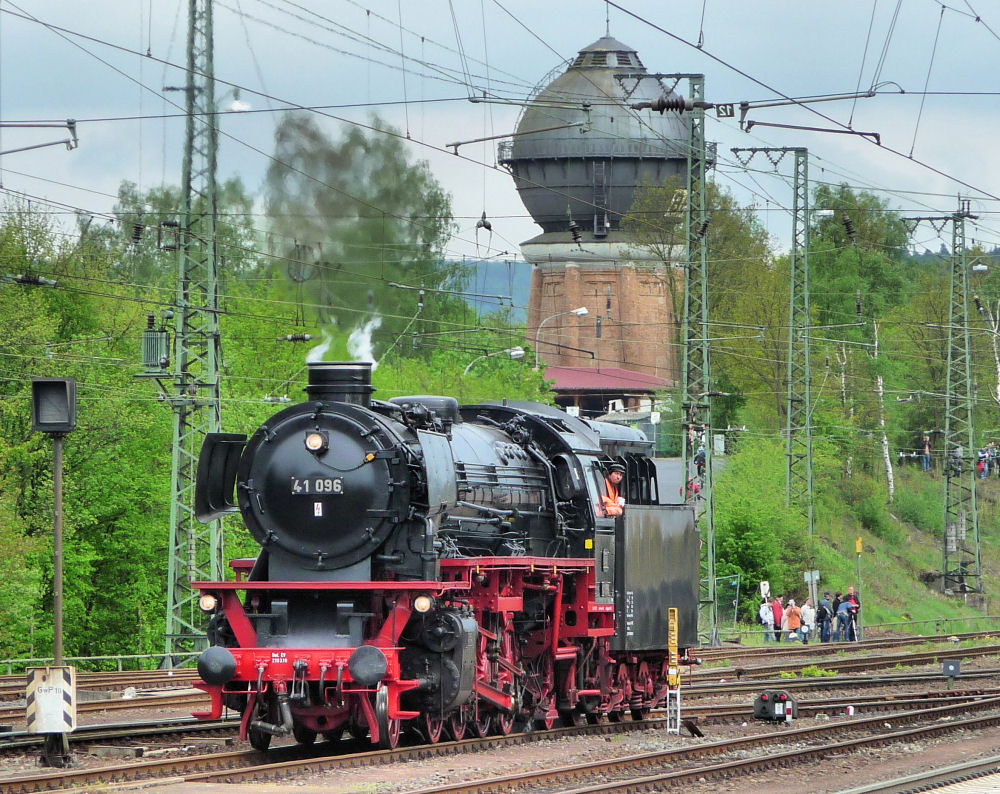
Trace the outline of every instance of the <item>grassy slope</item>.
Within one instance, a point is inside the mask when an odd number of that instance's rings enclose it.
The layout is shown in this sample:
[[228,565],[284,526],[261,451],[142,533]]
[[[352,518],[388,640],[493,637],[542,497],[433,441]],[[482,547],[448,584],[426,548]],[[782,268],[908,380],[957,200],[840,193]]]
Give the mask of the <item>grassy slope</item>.
[[[1000,591],[1000,568],[997,563],[1000,543],[997,521],[1000,481],[995,477],[977,485],[979,505],[981,551],[986,599],[982,606],[940,594],[938,584],[921,582],[921,575],[941,570],[944,480],[939,473],[924,473],[914,466],[896,468],[896,500],[889,508],[888,525],[879,532],[863,529],[845,504],[842,521],[833,523],[829,530],[829,541],[817,549],[816,568],[820,570],[823,581],[819,591],[841,589],[856,582],[858,560],[854,542],[859,535],[863,538],[863,552],[861,556],[861,591],[866,624],[913,623],[912,631],[933,630],[934,624],[917,622],[946,618],[971,618],[988,613],[993,596]],[[987,626],[968,623],[950,626],[953,631],[971,630]]]

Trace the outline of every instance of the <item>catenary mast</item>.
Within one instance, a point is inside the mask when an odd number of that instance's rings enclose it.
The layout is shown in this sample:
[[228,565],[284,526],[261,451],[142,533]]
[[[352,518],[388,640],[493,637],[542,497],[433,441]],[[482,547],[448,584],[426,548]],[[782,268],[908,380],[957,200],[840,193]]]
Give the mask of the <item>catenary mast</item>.
[[186,100],[186,130],[183,166],[175,335],[174,378],[170,402],[174,412],[167,596],[166,653],[169,664],[175,654],[194,652],[204,641],[204,628],[191,583],[196,580],[218,581],[224,578],[221,521],[201,524],[194,517],[194,495],[198,454],[204,435],[221,430],[219,307],[216,232],[216,164],[218,136],[214,86],[212,0],[189,0],[188,20]]

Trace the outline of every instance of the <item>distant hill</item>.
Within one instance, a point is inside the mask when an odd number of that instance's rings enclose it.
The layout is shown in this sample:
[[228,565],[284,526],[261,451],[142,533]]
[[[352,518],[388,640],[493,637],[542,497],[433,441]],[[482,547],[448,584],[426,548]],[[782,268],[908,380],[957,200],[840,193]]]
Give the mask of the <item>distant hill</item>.
[[469,264],[470,274],[462,288],[468,293],[464,299],[481,312],[486,314],[496,311],[502,306],[506,308],[513,304],[511,318],[514,323],[521,324],[526,322],[531,280],[531,265],[525,261],[505,260],[501,261],[483,261]]

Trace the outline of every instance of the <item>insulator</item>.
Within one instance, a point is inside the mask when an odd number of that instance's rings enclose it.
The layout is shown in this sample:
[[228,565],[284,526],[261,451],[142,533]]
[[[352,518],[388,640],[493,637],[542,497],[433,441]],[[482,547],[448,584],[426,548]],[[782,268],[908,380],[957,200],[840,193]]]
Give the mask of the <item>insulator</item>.
[[606,314],[608,319],[612,318],[611,312],[612,304],[612,289],[610,285],[607,287],[606,306]]
[[142,234],[144,229],[144,225],[140,222],[136,222],[133,226],[131,240],[133,244],[138,245],[141,241]]
[[973,296],[977,310],[981,314],[985,314],[984,308],[978,295]]
[[862,299],[859,291],[856,295],[856,313],[859,318],[862,316]]
[[482,228],[487,231],[491,231],[492,227],[490,221],[487,219],[486,212],[484,211],[480,220],[477,222],[476,227],[477,229]]
[[425,291],[422,288],[420,291],[419,289],[418,308],[420,310],[422,310],[424,306]]
[[602,319],[599,315],[596,319],[596,338],[602,338]]
[[856,234],[852,219],[845,212],[842,216],[842,222],[846,232],[852,243],[856,243]]
[[710,223],[711,218],[706,218],[700,225],[697,232],[696,237],[699,241],[704,239],[707,233],[708,228]]
[[652,100],[650,103],[650,109],[662,113],[668,110],[675,111],[682,113],[686,110],[693,110],[693,101],[675,95],[673,96],[662,96]]
[[571,234],[574,241],[579,244],[582,240],[582,232],[580,227],[575,221],[571,220],[569,224],[569,230]]

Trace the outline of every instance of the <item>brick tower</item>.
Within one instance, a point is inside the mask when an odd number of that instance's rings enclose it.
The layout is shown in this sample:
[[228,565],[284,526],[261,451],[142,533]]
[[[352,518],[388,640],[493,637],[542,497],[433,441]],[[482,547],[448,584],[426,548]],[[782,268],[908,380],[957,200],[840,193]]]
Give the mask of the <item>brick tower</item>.
[[[683,254],[679,250],[669,265],[638,246],[621,228],[621,217],[629,211],[636,188],[641,184],[659,185],[686,172],[687,121],[675,112],[633,111],[629,105],[671,94],[670,88],[648,74],[635,51],[607,35],[581,51],[565,72],[535,93],[523,112],[511,141],[501,144],[500,160],[513,174],[520,197],[543,233],[521,245],[523,256],[533,267],[527,334],[541,361],[554,366],[623,369],[674,380],[678,373],[676,306],[683,292],[683,274],[678,268]],[[585,317],[572,311],[586,306]]]

